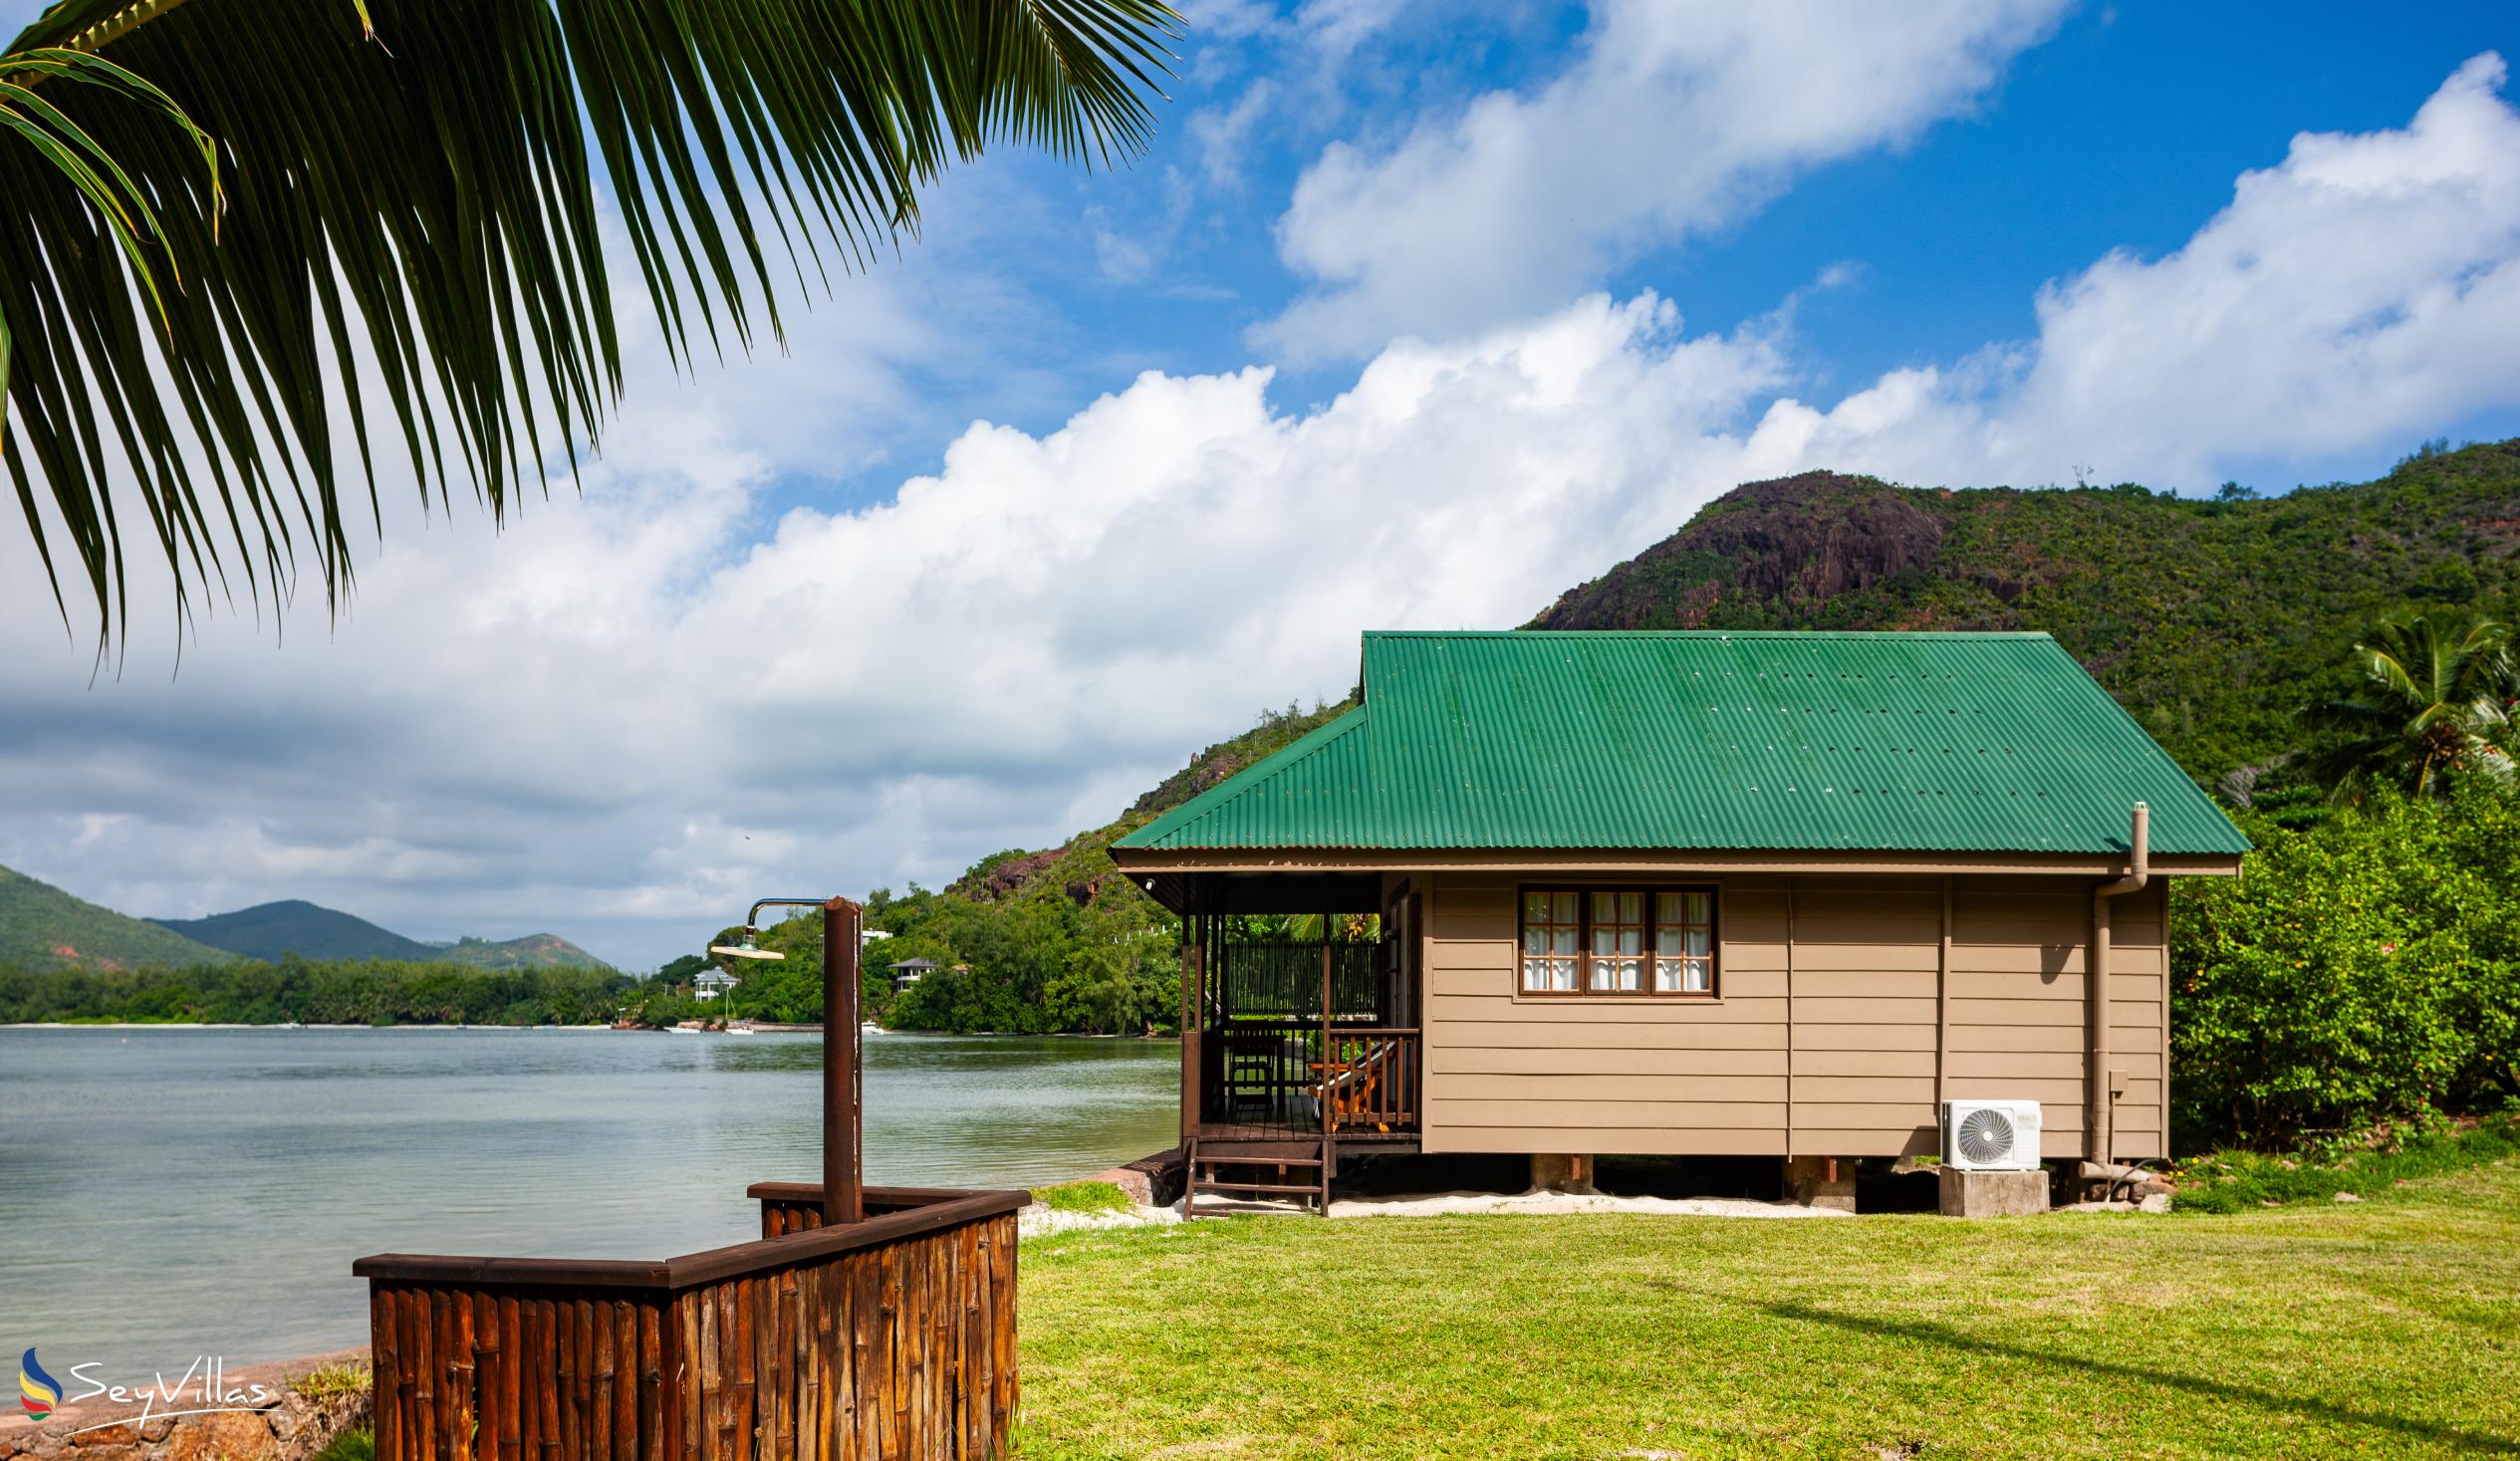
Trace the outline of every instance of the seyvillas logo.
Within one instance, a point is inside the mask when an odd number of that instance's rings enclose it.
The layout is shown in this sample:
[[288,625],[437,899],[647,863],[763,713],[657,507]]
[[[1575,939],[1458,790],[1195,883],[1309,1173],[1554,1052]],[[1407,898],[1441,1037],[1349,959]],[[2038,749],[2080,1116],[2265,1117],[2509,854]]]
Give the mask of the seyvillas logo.
[[281,1396],[270,1387],[260,1383],[236,1384],[227,1381],[225,1360],[219,1356],[199,1356],[172,1382],[159,1370],[152,1384],[129,1386],[110,1383],[91,1373],[104,1367],[96,1362],[69,1365],[69,1376],[85,1388],[66,1394],[63,1385],[38,1362],[35,1349],[31,1346],[22,1357],[20,1381],[22,1404],[29,1415],[38,1419],[50,1418],[64,1404],[76,1405],[101,1397],[118,1408],[139,1405],[139,1415],[103,1421],[68,1433],[72,1436],[118,1424],[166,1416],[201,1414],[230,1410],[255,1411],[275,1403]]
[[60,1383],[44,1369],[38,1361],[35,1347],[29,1347],[22,1357],[19,1383],[22,1404],[27,1414],[38,1419],[48,1418],[61,1399]]

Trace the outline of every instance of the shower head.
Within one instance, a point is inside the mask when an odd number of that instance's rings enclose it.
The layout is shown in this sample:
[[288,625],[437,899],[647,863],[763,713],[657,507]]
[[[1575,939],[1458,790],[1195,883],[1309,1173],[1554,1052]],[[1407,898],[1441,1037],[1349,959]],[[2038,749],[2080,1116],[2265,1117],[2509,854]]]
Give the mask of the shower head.
[[743,930],[741,941],[738,945],[711,945],[706,952],[711,954],[751,960],[781,961],[786,957],[783,952],[758,948],[756,941],[758,929],[748,924]]

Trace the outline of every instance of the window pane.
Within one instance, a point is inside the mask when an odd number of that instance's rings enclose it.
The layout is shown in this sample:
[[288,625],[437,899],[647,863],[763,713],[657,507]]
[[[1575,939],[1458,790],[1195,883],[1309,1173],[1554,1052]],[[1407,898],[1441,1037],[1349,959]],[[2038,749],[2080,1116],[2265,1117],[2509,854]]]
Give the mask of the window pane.
[[1632,958],[1597,958],[1593,964],[1594,989],[1605,992],[1635,992],[1638,990],[1639,962]]
[[1570,891],[1552,895],[1554,921],[1572,924],[1578,922],[1578,895]]
[[1524,917],[1527,922],[1537,922],[1544,923],[1549,921],[1549,896],[1545,893],[1534,892],[1525,894],[1524,909]]
[[1656,922],[1674,924],[1687,921],[1685,916],[1683,895],[1675,893],[1657,893],[1656,898]]
[[1561,991],[1573,991],[1577,989],[1576,974],[1577,965],[1574,959],[1558,959],[1552,961],[1552,988]]
[[1618,931],[1618,952],[1628,955],[1639,954],[1642,950],[1642,929],[1638,927],[1627,927]]
[[1632,923],[1639,923],[1643,921],[1643,895],[1638,893],[1626,893],[1620,895],[1618,899],[1621,921]]
[[1553,938],[1552,948],[1554,952],[1564,955],[1573,956],[1578,950],[1578,929],[1572,925],[1559,925],[1552,930]]
[[1657,992],[1675,992],[1679,991],[1680,967],[1676,958],[1657,958],[1653,961],[1653,989]]
[[1525,926],[1524,932],[1523,949],[1526,953],[1541,953],[1546,951],[1548,940],[1548,928],[1544,925]]
[[1544,961],[1536,958],[1525,958],[1522,963],[1522,975],[1523,987],[1527,992],[1546,988],[1546,967]]
[[1711,923],[1711,895],[1705,892],[1692,892],[1685,895],[1686,907],[1686,921],[1693,923]]
[[1655,951],[1658,955],[1677,956],[1682,950],[1684,931],[1680,926],[1662,922],[1655,928]]
[[1697,926],[1686,929],[1686,953],[1703,958],[1711,953],[1711,930],[1702,926]]

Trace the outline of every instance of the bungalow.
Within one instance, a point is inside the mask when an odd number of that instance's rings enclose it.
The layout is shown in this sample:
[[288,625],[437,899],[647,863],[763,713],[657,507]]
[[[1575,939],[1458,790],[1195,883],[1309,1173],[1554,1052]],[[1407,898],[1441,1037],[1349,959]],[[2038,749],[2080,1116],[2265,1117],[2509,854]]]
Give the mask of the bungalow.
[[919,956],[894,962],[889,968],[896,987],[906,987],[920,981],[922,977],[934,971],[938,966],[934,961]]
[[[1581,1180],[1596,1154],[1762,1155],[1783,1159],[1789,1184],[1851,1191],[1853,1159],[1940,1152],[1942,1101],[1986,1097],[2039,1103],[2042,1157],[2123,1160],[2167,1154],[2167,876],[2234,874],[2249,844],[2170,759],[2052,638],[2039,632],[1369,632],[1357,708],[1118,841],[1114,860],[1184,921],[1180,1118],[1195,1197],[1210,1190],[1326,1193],[1343,1153],[1401,1151],[1529,1154],[1536,1174]],[[1326,913],[1320,940],[1251,939],[1249,914]]]

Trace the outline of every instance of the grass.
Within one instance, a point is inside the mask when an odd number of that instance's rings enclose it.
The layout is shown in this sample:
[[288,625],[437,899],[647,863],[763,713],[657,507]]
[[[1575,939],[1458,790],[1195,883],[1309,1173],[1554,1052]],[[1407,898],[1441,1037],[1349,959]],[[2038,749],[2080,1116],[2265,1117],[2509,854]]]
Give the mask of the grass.
[[1030,1457],[2423,1457],[2520,1455],[2520,1160],[2375,1190],[2364,1203],[2209,1214],[2088,1214],[1967,1222],[1924,1215],[1794,1221],[1610,1216],[1237,1220],[1049,1236],[1024,1247],[1021,1454]]
[[1124,1211],[1134,1206],[1134,1201],[1125,1190],[1112,1181],[1080,1180],[1032,1190],[1035,1200],[1056,1211],[1084,1213],[1104,1213]]
[[368,1392],[373,1382],[372,1370],[368,1365],[352,1361],[343,1361],[318,1366],[289,1380],[291,1387],[308,1398],[320,1401]]
[[374,1431],[362,1428],[341,1431],[316,1454],[314,1461],[375,1461]]
[[2504,1114],[2434,1138],[2409,1140],[2388,1149],[2356,1151],[2325,1162],[2298,1155],[2284,1156],[2238,1150],[2226,1151],[2185,1164],[2174,1203],[2182,1210],[2229,1212],[2308,1201],[2332,1201],[2342,1192],[2369,1199],[2380,1188],[2520,1155],[2520,1118]]

